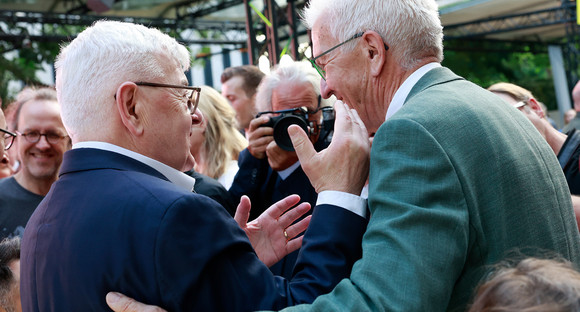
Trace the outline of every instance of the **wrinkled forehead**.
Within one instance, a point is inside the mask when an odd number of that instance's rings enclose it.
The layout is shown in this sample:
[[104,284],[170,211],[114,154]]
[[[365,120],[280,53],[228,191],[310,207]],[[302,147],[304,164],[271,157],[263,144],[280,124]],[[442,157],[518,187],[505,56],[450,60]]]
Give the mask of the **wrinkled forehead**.
[[272,93],[272,110],[280,110],[304,107],[310,110],[316,109],[318,104],[318,97],[312,85],[308,83],[298,83],[294,84],[290,84],[283,87],[274,89]]
[[312,49],[313,57],[315,57],[327,50],[334,45],[337,40],[330,33],[328,27],[321,23],[317,22],[312,29]]

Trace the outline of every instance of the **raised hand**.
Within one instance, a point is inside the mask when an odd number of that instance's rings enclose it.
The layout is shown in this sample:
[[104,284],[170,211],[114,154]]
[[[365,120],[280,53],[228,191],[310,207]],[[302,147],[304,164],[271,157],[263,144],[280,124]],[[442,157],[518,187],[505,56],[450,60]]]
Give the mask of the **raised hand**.
[[350,108],[341,101],[337,101],[334,106],[336,115],[333,138],[331,144],[325,149],[317,153],[307,135],[299,126],[293,125],[287,129],[303,169],[317,192],[329,190],[338,191],[359,195],[368,176],[370,157],[370,151],[369,136],[364,124],[355,110]]
[[242,196],[234,217],[239,226],[245,231],[250,241],[260,260],[269,267],[276,263],[288,254],[300,248],[303,236],[297,236],[306,230],[310,222],[311,216],[305,218],[295,224],[291,224],[310,210],[310,203],[301,203],[297,207],[290,209],[299,202],[300,198],[298,195],[291,195],[274,204],[265,211],[257,218],[249,223],[247,223],[249,217],[251,206],[250,199],[246,196]]

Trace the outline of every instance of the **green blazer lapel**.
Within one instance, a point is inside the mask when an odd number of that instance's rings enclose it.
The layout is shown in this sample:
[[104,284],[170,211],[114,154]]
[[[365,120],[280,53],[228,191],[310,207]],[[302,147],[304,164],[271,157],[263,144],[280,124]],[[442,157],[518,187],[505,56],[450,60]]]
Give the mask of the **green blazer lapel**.
[[429,71],[414,85],[406,99],[405,103],[409,101],[412,97],[421,92],[431,87],[453,81],[465,79],[453,73],[452,71],[445,67],[439,67],[433,69]]

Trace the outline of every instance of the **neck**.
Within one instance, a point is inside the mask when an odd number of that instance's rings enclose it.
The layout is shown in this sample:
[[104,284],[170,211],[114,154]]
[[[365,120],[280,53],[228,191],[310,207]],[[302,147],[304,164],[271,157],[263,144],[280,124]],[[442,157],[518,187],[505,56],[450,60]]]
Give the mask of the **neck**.
[[30,177],[28,177],[21,171],[14,175],[15,180],[24,188],[29,191],[35,194],[45,196],[49,191],[52,184],[56,181],[56,177],[49,179],[37,179]]
[[383,73],[382,71],[383,79],[378,79],[378,84],[371,89],[375,97],[379,99],[376,103],[385,103],[382,105],[366,105],[364,106],[376,110],[372,112],[369,112],[368,116],[375,116],[377,122],[374,122],[372,127],[367,127],[370,132],[375,132],[382,123],[384,122],[386,114],[391,102],[393,99],[395,94],[408,77],[414,73],[417,70],[428,63],[437,62],[436,57],[430,57],[424,59],[411,69],[405,69],[401,67],[393,61],[389,62]]
[[197,151],[199,152],[193,154],[195,161],[194,170],[199,173],[206,175],[207,175],[206,170],[206,161],[205,157],[202,156],[205,154],[200,151]]

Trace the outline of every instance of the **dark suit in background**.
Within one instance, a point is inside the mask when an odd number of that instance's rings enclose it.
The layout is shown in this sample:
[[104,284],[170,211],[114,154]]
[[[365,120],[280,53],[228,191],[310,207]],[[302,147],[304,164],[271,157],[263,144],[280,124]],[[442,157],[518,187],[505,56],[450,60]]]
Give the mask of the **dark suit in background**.
[[120,291],[139,300],[160,306],[170,311],[251,311],[263,309],[279,309],[286,306],[311,301],[320,294],[330,291],[335,284],[349,274],[353,262],[361,256],[360,240],[367,221],[349,211],[330,205],[321,205],[314,210],[311,226],[306,233],[298,266],[301,270],[292,281],[275,277],[257,257],[245,233],[224,209],[208,198],[175,186],[156,170],[136,160],[117,153],[90,148],[80,148],[65,153],[60,177],[31,218],[24,235],[21,262],[21,292],[24,311],[106,311],[105,294],[112,290]]
[[207,196],[213,199],[224,207],[229,214],[233,217],[235,214],[236,209],[239,202],[235,203],[233,201],[227,190],[223,186],[223,185],[216,180],[210,177],[197,172],[193,169],[184,173],[194,178],[195,182],[194,191],[199,194]]

